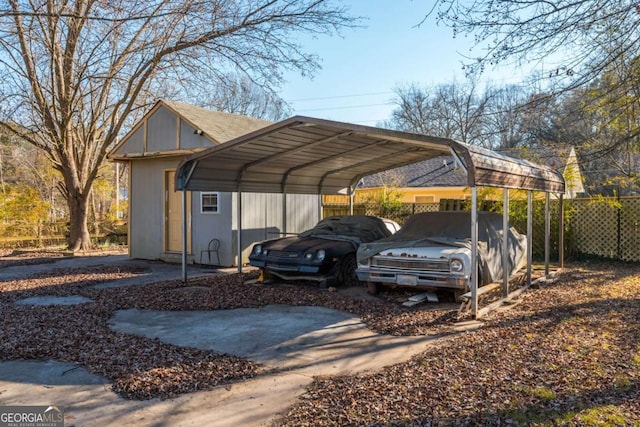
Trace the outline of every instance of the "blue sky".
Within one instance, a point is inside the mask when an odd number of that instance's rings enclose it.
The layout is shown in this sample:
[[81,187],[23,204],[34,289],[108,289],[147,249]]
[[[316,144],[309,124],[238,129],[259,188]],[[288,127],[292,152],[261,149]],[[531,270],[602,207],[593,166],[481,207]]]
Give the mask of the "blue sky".
[[[363,24],[367,27],[344,31],[341,36],[301,39],[306,51],[318,55],[321,59],[322,69],[318,71],[313,79],[295,74],[286,74],[288,82],[282,88],[279,95],[291,104],[297,114],[374,126],[379,122],[388,119],[392,110],[393,89],[399,85],[413,83],[429,86],[456,81],[463,82],[465,78],[462,68],[463,55],[474,56],[470,50],[473,46],[472,39],[462,37],[454,38],[451,28],[437,25],[432,17],[416,28],[431,6],[431,1],[391,0],[346,0],[342,2],[349,6],[353,15],[367,17]],[[490,81],[497,85],[521,82],[523,74],[503,66],[503,70],[488,70],[483,76],[483,81]]]

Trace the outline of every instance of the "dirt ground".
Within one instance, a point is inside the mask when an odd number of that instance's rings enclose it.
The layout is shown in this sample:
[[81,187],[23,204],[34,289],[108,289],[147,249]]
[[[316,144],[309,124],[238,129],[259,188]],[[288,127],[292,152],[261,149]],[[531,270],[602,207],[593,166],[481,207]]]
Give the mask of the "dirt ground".
[[[379,368],[405,360],[427,348],[435,340],[453,333],[456,304],[430,305],[418,310],[401,309],[399,294],[386,294],[384,298],[370,297],[364,287],[323,290],[308,284],[255,284],[256,271],[238,275],[234,269],[213,270],[189,267],[189,283],[181,282],[181,266],[129,259],[124,255],[65,257],[47,253],[10,254],[0,259],[0,304],[4,317],[0,337],[0,379],[0,404],[33,404],[34,383],[45,388],[52,401],[67,408],[66,415],[77,425],[93,424],[100,419],[100,425],[138,424],[141,416],[151,424],[163,422],[178,426],[194,418],[205,420],[207,425],[266,425],[288,407],[315,376],[345,375]],[[192,408],[188,414],[174,415],[171,409],[184,406],[187,398]],[[192,402],[216,399],[215,411],[209,405],[199,410]],[[375,329],[397,329],[395,334],[380,334]],[[81,402],[101,401],[103,405],[88,407]],[[401,334],[406,328],[429,333]],[[408,312],[417,313],[412,324],[408,324]],[[387,322],[378,322],[377,315],[385,315]],[[251,410],[238,412],[238,405]]]

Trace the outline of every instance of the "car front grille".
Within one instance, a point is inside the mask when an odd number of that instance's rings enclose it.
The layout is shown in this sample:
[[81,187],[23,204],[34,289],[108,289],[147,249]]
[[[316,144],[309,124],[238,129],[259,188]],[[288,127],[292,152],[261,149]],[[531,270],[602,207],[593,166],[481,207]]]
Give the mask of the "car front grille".
[[270,258],[284,259],[288,259],[290,260],[299,258],[299,254],[297,252],[293,252],[276,250],[270,250],[268,254]]
[[414,258],[401,258],[393,257],[395,258],[383,257],[373,257],[371,264],[371,267],[387,268],[391,269],[408,270],[406,269],[415,270],[427,271],[450,272],[448,260],[438,260]]

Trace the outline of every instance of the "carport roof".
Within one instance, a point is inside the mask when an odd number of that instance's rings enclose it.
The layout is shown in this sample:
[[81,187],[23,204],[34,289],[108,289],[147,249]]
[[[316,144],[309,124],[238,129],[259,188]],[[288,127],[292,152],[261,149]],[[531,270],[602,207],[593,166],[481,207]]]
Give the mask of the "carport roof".
[[176,176],[178,190],[315,194],[337,194],[353,188],[363,176],[406,165],[446,154],[453,154],[467,171],[467,185],[521,189],[559,193],[564,193],[564,179],[560,173],[548,167],[509,157],[490,150],[449,139],[301,116],[295,116],[187,157],[179,166]]

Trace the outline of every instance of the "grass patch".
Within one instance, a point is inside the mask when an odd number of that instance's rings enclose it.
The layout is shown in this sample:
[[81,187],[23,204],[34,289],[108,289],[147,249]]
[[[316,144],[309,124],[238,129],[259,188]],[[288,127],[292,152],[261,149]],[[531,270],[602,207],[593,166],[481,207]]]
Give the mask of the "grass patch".
[[571,421],[580,425],[591,426],[597,426],[610,427],[628,425],[628,419],[620,412],[619,408],[612,405],[607,405],[603,406],[590,408],[584,410],[575,415]]

